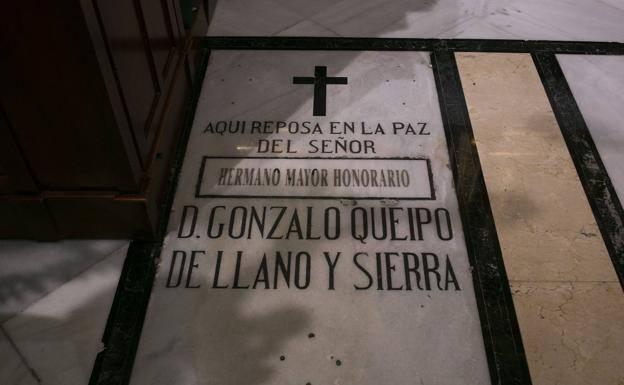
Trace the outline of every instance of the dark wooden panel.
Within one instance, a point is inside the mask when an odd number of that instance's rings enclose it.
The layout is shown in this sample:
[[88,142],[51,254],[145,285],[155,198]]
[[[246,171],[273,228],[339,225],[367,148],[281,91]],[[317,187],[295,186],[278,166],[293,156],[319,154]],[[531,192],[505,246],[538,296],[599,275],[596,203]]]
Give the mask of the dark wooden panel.
[[43,200],[37,198],[13,199],[3,199],[0,195],[0,238],[12,238],[46,240],[54,240],[59,239],[59,234]]
[[169,6],[166,0],[140,0],[151,50],[154,60],[161,88],[164,82],[163,79],[167,78],[173,69],[177,40],[172,22]]
[[170,12],[172,24],[174,27],[174,34],[176,37],[178,46],[181,47],[184,45],[184,39],[187,37],[185,31],[183,24],[183,21],[180,8],[180,0],[165,0],[168,4]]
[[14,137],[39,187],[43,189],[118,189],[122,191],[137,191],[139,179],[132,166],[132,155],[126,152],[111,109],[108,95],[103,85],[99,67],[80,8],[70,1],[54,2],[32,0],[27,2],[4,2],[0,14],[0,51],[2,55],[0,62],[0,100]]
[[191,85],[184,70],[185,57],[179,56],[176,64],[175,77],[172,88],[167,100],[165,114],[161,124],[160,134],[158,138],[155,142],[155,149],[149,171],[150,179],[149,189],[146,193],[148,201],[157,203],[149,207],[155,217],[164,198],[168,181],[171,176],[170,170],[170,166],[173,160],[173,156],[183,127],[187,103],[189,101],[191,90]]
[[114,238],[151,239],[153,235],[152,229],[155,225],[155,218],[149,219],[146,207],[147,202],[139,197],[135,199],[123,199],[104,197],[83,198],[77,199],[47,199],[46,203],[55,219],[59,233],[64,238]]
[[161,92],[157,72],[150,49],[143,12],[138,0],[98,0],[96,9],[103,31],[103,35],[109,49],[111,64],[117,77],[118,85],[138,150],[144,161],[150,149],[148,141],[148,135],[154,123],[154,116]]
[[0,194],[10,192],[9,179],[5,169],[3,168],[1,164],[0,165]]
[[153,236],[170,176],[172,152],[178,141],[190,85],[184,71],[190,40],[182,28],[177,0],[75,0],[60,3],[34,0],[27,2],[8,2],[0,16],[0,85],[0,106],[7,112],[0,121],[0,238],[29,238],[33,239],[134,237],[147,239]]
[[150,51],[153,57],[157,75],[158,84],[161,92],[159,100],[155,106],[153,122],[151,127],[147,134],[148,151],[146,155],[146,170],[150,167],[150,161],[155,155],[157,145],[156,141],[160,139],[163,128],[163,120],[167,119],[168,97],[170,93],[178,59],[182,55],[183,41],[178,37],[176,14],[171,2],[166,0],[140,0]]

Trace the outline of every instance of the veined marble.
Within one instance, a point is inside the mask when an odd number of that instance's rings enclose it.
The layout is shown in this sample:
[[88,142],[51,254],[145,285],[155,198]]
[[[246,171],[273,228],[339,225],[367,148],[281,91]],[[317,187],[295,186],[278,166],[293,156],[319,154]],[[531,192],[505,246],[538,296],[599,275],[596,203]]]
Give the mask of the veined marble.
[[456,56],[494,217],[520,328],[533,383],[543,385],[581,385],[585,384],[620,385],[624,380],[621,362],[624,331],[619,325],[624,317],[624,296],[583,188],[530,54],[486,53],[458,53]]
[[591,134],[615,189],[621,202],[624,202],[624,91],[624,56],[617,56],[558,55],[557,59],[562,67],[564,74]]
[[18,314],[34,302],[83,272],[115,251],[127,245],[128,241],[114,240],[71,240],[59,242],[46,242],[14,241],[2,240],[0,244],[0,323]]
[[333,1],[273,0],[218,0],[208,33],[211,36],[320,36],[371,37],[515,39],[601,41],[615,41],[624,42],[624,4],[616,0],[396,0],[347,0]]
[[[82,385],[88,382],[96,356],[102,347],[101,340],[109,311],[113,300],[126,252],[126,241],[69,241],[51,244],[24,242],[2,242],[2,248],[8,252],[0,258],[4,276],[9,279],[0,282],[11,286],[11,290],[4,289],[5,298],[14,298],[6,306],[8,317],[1,325],[0,342],[0,383],[11,385],[47,384],[56,385]],[[23,297],[12,297],[23,293]]]
[[[206,74],[173,207],[169,231],[156,278],[131,379],[131,385],[278,384],[489,384],[489,377],[470,270],[450,169],[446,142],[428,52],[213,51]],[[282,166],[302,170],[310,164],[296,157],[324,158],[313,167],[329,171],[328,186],[304,186],[305,195],[317,194],[325,199],[285,199],[278,197],[303,186],[251,184],[219,187],[219,194],[235,194],[237,198],[201,198],[217,181],[224,163],[212,162],[200,171],[203,157],[277,157]],[[351,188],[352,200],[331,196],[337,190],[334,170],[391,169],[402,167],[412,172],[407,197],[419,197],[417,185],[427,186],[428,174],[411,165],[400,166],[383,158],[410,159],[430,160],[434,196],[422,196],[417,200],[396,199],[391,187],[370,190],[366,200],[360,198],[365,189]],[[349,83],[327,85],[327,116],[313,116],[314,85],[293,83],[293,77],[312,77],[317,66],[326,66],[327,77],[347,77]],[[408,211],[418,208],[423,222],[427,212],[436,213],[443,226],[423,225],[423,239],[398,241],[409,233]],[[407,281],[404,251],[418,254],[419,266],[444,271],[417,286],[414,272]],[[372,151],[353,153],[335,149],[335,141],[373,141]],[[228,169],[250,164],[260,169],[276,162],[264,158],[241,161]],[[277,253],[285,260],[291,252],[292,273],[283,273]],[[379,220],[391,212],[394,216],[383,236]],[[330,153],[317,151],[312,141],[328,141]],[[257,225],[265,206],[270,225]],[[266,153],[266,141],[277,145],[272,153]],[[240,197],[242,189],[249,195],[261,195],[265,197]],[[448,281],[453,270],[459,285]],[[443,223],[452,223],[452,238]],[[364,224],[361,214],[371,215]],[[375,220],[376,240],[371,231]]]

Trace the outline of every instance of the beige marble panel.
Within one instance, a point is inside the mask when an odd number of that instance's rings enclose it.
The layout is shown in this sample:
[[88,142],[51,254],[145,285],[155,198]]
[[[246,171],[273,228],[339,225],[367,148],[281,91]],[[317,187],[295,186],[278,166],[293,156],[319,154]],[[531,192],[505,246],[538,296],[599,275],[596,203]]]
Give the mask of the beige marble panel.
[[461,78],[508,275],[532,378],[535,385],[578,384],[624,385],[624,297],[594,218],[537,72],[529,54],[512,54],[460,53],[457,57]]
[[530,368],[534,385],[546,384],[577,385],[595,384],[610,385],[624,385],[624,362],[623,347],[624,343],[623,312],[623,296],[619,283],[603,283],[571,282],[565,283],[513,282],[512,291],[519,321],[521,325],[526,353],[530,360]]

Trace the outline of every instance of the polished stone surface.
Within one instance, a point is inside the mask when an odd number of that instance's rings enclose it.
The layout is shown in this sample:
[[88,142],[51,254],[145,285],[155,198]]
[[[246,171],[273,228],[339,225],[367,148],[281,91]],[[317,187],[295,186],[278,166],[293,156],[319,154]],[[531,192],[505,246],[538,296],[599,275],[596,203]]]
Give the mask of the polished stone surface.
[[[448,160],[448,153],[428,53],[240,51],[214,51],[211,56],[175,200],[168,235],[153,290],[131,380],[132,385],[185,384],[350,384],[467,384],[488,384],[489,378],[467,255]],[[285,177],[273,185],[219,185],[222,169],[240,169],[249,164],[259,169],[301,169],[307,165],[296,157],[319,157],[317,169],[329,171],[328,186],[289,186]],[[393,199],[397,186],[371,190],[367,199],[362,199],[363,188],[349,188],[353,199],[339,199],[334,170],[391,170],[400,167],[410,174],[410,183],[404,192],[422,200]],[[313,85],[293,84],[293,76],[313,76],[316,66],[326,66],[328,77],[348,77],[348,84],[327,85],[327,116],[313,116]],[[433,222],[422,226],[422,240],[391,240],[409,235],[407,208],[420,208],[421,222],[428,222],[426,212],[438,213],[440,235]],[[392,157],[407,163],[429,160],[435,197],[419,197],[419,189],[430,181],[417,167],[381,159]],[[411,252],[419,256],[420,287],[415,273],[410,273],[410,291],[405,276],[404,256],[391,253]],[[200,171],[203,157],[280,157],[274,159],[229,159],[230,166],[209,163]],[[343,140],[373,143],[367,151],[347,152],[334,144]],[[278,251],[284,259],[292,251],[292,269],[301,273],[284,274],[281,265],[274,266]],[[307,195],[322,194],[324,199],[287,199],[272,197],[303,189]],[[201,198],[207,191],[257,196],[244,198]],[[382,212],[396,217],[387,220],[386,236],[379,224]],[[263,217],[263,206],[274,206],[266,211],[269,222],[262,229],[256,223]],[[438,273],[422,273],[425,265],[435,270],[435,256],[440,256]],[[306,122],[320,131],[303,134]],[[340,122],[356,122],[353,134]],[[267,132],[251,134],[255,122]],[[333,274],[328,266],[341,253]],[[444,224],[449,219],[452,227],[452,240]],[[339,157],[377,159],[373,162],[356,159],[331,159]],[[450,268],[455,273],[457,285],[450,281]],[[365,212],[375,214],[364,222],[361,215]],[[264,140],[276,151],[267,154]],[[285,219],[272,229],[282,212]],[[385,133],[371,134],[379,125]],[[389,253],[376,260],[375,252]],[[305,272],[309,253],[309,277]]]
[[615,278],[613,268],[577,174],[529,54],[458,54],[460,71],[491,203],[495,212],[496,223],[510,280],[532,281],[557,280],[609,281]]
[[212,36],[321,36],[370,37],[519,39],[548,40],[614,41],[624,42],[624,5],[616,0],[440,0],[341,0],[337,1],[271,0],[218,0],[208,33]]
[[558,55],[557,58],[594,141],[613,185],[621,202],[624,202],[624,148],[624,92],[624,56],[618,56]]
[[34,302],[52,291],[64,283],[72,279],[118,249],[127,245],[128,241],[112,240],[76,240],[57,242],[46,242],[16,241],[2,240],[0,244],[0,324],[25,309]]
[[526,54],[502,54],[462,53],[456,55],[476,141],[509,279],[513,289],[513,297],[533,382],[541,385],[598,383],[608,385],[619,385],[624,379],[624,375],[616,357],[622,357],[624,342],[624,331],[615,325],[624,317],[624,301],[618,280],[568,151],[530,55]]
[[117,285],[127,247],[128,241],[68,241],[53,243],[39,243],[20,241],[2,241],[0,245],[2,256],[0,260],[0,280],[3,286],[1,308],[3,312],[0,341],[0,383],[9,385],[36,384],[80,385],[88,382],[96,355],[103,348],[100,342]]

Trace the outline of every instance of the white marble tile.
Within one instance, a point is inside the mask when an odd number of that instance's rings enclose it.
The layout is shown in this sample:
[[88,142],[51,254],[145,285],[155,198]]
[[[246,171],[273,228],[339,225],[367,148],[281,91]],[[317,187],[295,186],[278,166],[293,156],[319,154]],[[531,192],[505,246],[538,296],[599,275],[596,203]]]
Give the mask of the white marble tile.
[[[434,37],[441,31],[450,29],[461,21],[481,10],[482,6],[481,1],[465,2],[458,0],[401,0],[397,1],[379,0],[352,0],[309,2],[280,0],[281,7],[267,7],[260,9],[254,9],[254,15],[272,18],[287,8],[299,15],[343,36],[376,37],[384,36],[407,37]],[[277,34],[283,27],[276,25],[269,31],[247,25],[247,12],[240,5],[246,0],[239,0],[234,2],[218,2],[215,19],[219,18],[218,11],[228,15],[227,29],[225,23],[214,24],[209,27],[208,35],[216,36],[227,35],[267,36]],[[301,36],[310,36],[307,31],[300,31]],[[234,17],[236,7],[239,17]],[[255,2],[247,0],[247,5]]]
[[621,202],[624,202],[624,108],[624,56],[602,56],[558,55],[557,57],[598,150],[615,189]]
[[228,36],[232,35],[245,36],[271,36],[294,25],[303,20],[303,17],[272,0],[255,0],[251,1],[239,0],[229,0],[227,1],[218,1],[212,17],[209,28],[209,33],[214,36]]
[[612,7],[618,10],[624,10],[624,3],[620,0],[599,0],[599,1]]
[[[584,0],[558,0],[552,1],[531,0],[513,1],[498,0],[491,2],[497,6],[495,10],[481,18],[481,22],[490,24],[498,28],[509,32],[521,39],[548,40],[610,41],[624,41],[624,26],[622,22],[624,18],[624,10],[614,8],[597,0],[590,1]],[[469,36],[463,35],[460,37],[483,38],[498,38],[498,36]]]
[[310,20],[303,20],[295,25],[286,29],[275,34],[275,36],[302,36],[325,37],[334,37],[338,36],[338,34]]
[[0,324],[27,307],[32,303],[101,260],[116,250],[126,245],[129,241],[113,240],[73,240],[56,242],[0,241]]
[[429,35],[428,37],[435,36],[442,30],[447,29],[469,16],[459,4],[458,0],[445,0],[440,2],[430,1],[419,1],[401,0],[397,1],[375,0],[342,0],[312,17],[314,21],[329,28],[343,36],[374,37],[402,37],[413,35],[412,37]]
[[447,38],[449,39],[463,37],[467,36],[472,38],[483,37],[496,37],[496,39],[516,39],[519,37],[507,30],[499,28],[497,26],[484,22],[477,18],[468,18],[460,23],[451,27],[451,28],[440,33],[437,37],[440,38]]
[[[151,298],[131,380],[132,385],[187,384],[381,384],[488,384],[489,378],[470,271],[448,159],[448,154],[428,52],[360,52],[214,51],[212,55],[185,157],[166,242]],[[336,156],[361,157],[429,158],[436,200],[398,201],[370,195],[371,200],[333,198],[322,200],[242,198],[195,198],[195,187],[206,188],[198,179],[202,156],[270,156],[257,148],[261,140],[291,140],[291,154],[275,153],[285,167],[296,168],[300,161],[282,157],[321,156],[328,170],[366,167],[361,159],[330,159]],[[421,291],[412,280],[412,290],[387,290],[387,275],[383,274],[384,288],[357,290],[355,286],[366,287],[370,281],[353,260],[357,252],[371,253],[357,260],[367,272],[376,270],[375,252],[433,253],[449,260],[460,286],[428,286],[421,280]],[[425,226],[422,239],[399,241],[380,236],[357,241],[358,232],[370,226],[350,219],[356,213],[394,209],[399,239],[409,229],[405,212],[413,207],[448,210],[454,236],[443,242],[433,226]],[[285,207],[287,218],[297,213],[311,233],[283,235],[291,226],[280,221],[273,236],[254,226],[249,235],[238,238],[242,217],[227,220],[232,211],[262,211],[264,206]],[[205,129],[227,121],[276,121],[319,124],[322,133],[279,133],[211,134]],[[327,86],[327,116],[313,116],[313,85],[293,84],[293,76],[311,76],[320,65],[327,67],[329,77],[348,77],[348,84]],[[288,252],[300,253],[301,262],[310,254],[310,268],[299,264],[301,275],[291,274],[288,287],[283,279],[261,283],[262,257],[266,254],[272,279],[277,251],[286,256]],[[314,154],[310,141],[345,139],[372,140],[375,152]],[[364,122],[368,130],[379,122],[387,134],[365,135],[359,130],[345,135],[329,134],[331,122]],[[180,220],[187,205],[197,206],[197,223],[193,230]],[[392,285],[407,287],[403,262],[396,262]],[[392,122],[411,122],[419,135],[392,132]],[[324,252],[342,253],[331,281]],[[188,254],[185,264],[197,264],[191,277],[170,269],[180,266],[182,252]],[[241,252],[239,286],[256,283],[256,288],[234,289],[237,252]],[[278,183],[273,189],[281,193],[299,188]],[[276,223],[278,213],[267,208],[267,220]],[[336,182],[315,188],[331,194]],[[413,175],[411,187],[428,181]],[[219,251],[223,252],[218,275],[215,266]],[[228,290],[214,287],[217,276],[220,284],[229,284]],[[258,186],[247,186],[250,195],[259,192]],[[385,168],[384,159],[376,159],[376,168]],[[265,161],[256,158],[256,167],[263,168]],[[209,164],[205,172],[221,172]],[[190,261],[192,251],[197,251],[195,261]],[[428,123],[421,132],[418,122]],[[217,234],[222,223],[224,235]],[[337,225],[335,212],[342,218]],[[293,257],[293,270],[299,265]],[[215,212],[211,226],[210,213]]]
[[34,385],[39,384],[35,374],[33,374],[8,339],[3,330],[0,330],[0,362],[2,363],[0,366],[0,383],[8,385]]
[[[284,30],[289,21],[293,25],[306,19],[310,20],[342,36],[361,37],[395,37],[418,38],[451,37],[462,38],[566,40],[601,41],[624,41],[624,8],[618,0],[491,0],[351,0],[308,2],[303,1],[273,0],[280,5],[258,6],[257,0],[245,0],[227,1],[222,0],[217,3],[216,23],[210,26],[208,34],[214,36],[229,35],[270,36]],[[312,36],[318,31],[302,29],[296,32],[302,36]],[[262,20],[276,20],[282,18],[281,22],[257,22],[255,18]],[[293,17],[290,12],[298,16]]]
[[[102,348],[101,339],[116,289],[126,252],[125,246],[88,269],[39,300],[18,315],[5,322],[2,327],[14,342],[28,366],[32,368],[43,384],[58,385],[83,385],[88,383],[96,355]],[[9,378],[14,374],[10,371],[1,373]],[[0,383],[7,384],[6,378],[0,378]],[[19,373],[21,369],[17,368],[14,373]]]
[[318,0],[314,1],[304,0],[274,0],[275,2],[307,19],[321,12],[329,7],[333,5],[338,2],[335,0]]

